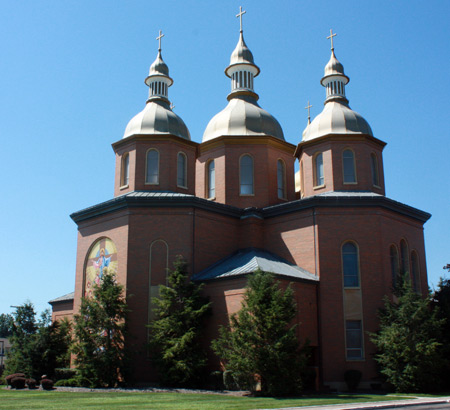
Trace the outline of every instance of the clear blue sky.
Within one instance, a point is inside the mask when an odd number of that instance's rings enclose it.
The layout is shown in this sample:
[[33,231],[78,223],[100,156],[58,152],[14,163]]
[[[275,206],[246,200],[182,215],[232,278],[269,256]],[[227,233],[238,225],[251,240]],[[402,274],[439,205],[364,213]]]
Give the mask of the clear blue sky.
[[449,77],[450,1],[441,1],[344,1],[166,1],[4,0],[0,5],[0,127],[2,159],[0,168],[3,179],[0,206],[0,313],[12,312],[10,305],[19,305],[29,298],[41,312],[49,300],[74,290],[77,229],[69,214],[113,197],[114,155],[111,144],[121,138],[128,121],[144,107],[148,90],[143,81],[156,55],[158,30],[163,29],[163,56],[175,81],[168,94],[177,112],[189,127],[193,140],[199,142],[209,119],[226,105],[231,82],[223,73],[238,39],[239,23],[235,17],[241,4],[248,13],[243,17],[245,38],[262,73],[254,82],[261,106],[278,119],[289,142],[298,144],[307,119],[306,103],[311,100],[313,117],[321,111],[326,92],[319,82],[330,54],[329,30],[336,32],[335,43],[336,54],[350,79],[347,91],[351,107],[367,119],[376,137],[387,142],[384,159],[387,196],[434,214],[425,227],[428,272],[430,285],[437,284],[443,265],[450,262],[450,176]]

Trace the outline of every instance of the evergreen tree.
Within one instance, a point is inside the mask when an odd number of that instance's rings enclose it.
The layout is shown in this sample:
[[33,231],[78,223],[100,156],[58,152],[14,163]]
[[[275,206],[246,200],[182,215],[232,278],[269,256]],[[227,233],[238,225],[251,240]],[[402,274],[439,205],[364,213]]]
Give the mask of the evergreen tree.
[[114,274],[105,274],[99,285],[94,285],[92,298],[82,298],[79,314],[74,315],[74,337],[72,351],[76,356],[75,360],[81,384],[91,387],[113,387],[126,380],[128,367],[128,355],[125,346],[127,305],[123,296],[123,286],[117,283]]
[[439,385],[439,373],[443,362],[441,336],[444,320],[437,318],[437,310],[431,308],[430,297],[424,298],[413,290],[408,276],[406,275],[399,283],[395,291],[396,298],[392,302],[386,296],[384,309],[379,312],[380,324],[379,332],[371,335],[371,339],[378,349],[375,359],[379,366],[380,371],[387,381],[399,392],[416,392],[436,389]]
[[290,286],[283,292],[271,273],[258,271],[249,276],[248,284],[241,309],[238,313],[231,316],[229,328],[220,327],[220,337],[212,343],[213,350],[224,363],[225,368],[231,372],[239,388],[255,390],[255,376],[260,381],[262,394],[271,395],[284,395],[296,393],[302,388],[301,376],[306,366],[306,358],[305,350],[300,349],[295,327],[291,324],[296,314],[296,307],[293,291]]
[[13,322],[14,320],[12,315],[8,314],[0,314],[0,338],[7,338],[12,335],[13,327]]
[[159,370],[161,382],[166,385],[190,387],[198,386],[201,382],[207,361],[205,352],[201,344],[202,331],[204,318],[210,313],[210,304],[207,299],[201,296],[202,286],[191,281],[188,277],[187,263],[179,256],[174,263],[174,268],[168,275],[168,286],[160,285],[160,297],[154,299],[156,319],[149,325],[150,331],[150,348],[153,359]]

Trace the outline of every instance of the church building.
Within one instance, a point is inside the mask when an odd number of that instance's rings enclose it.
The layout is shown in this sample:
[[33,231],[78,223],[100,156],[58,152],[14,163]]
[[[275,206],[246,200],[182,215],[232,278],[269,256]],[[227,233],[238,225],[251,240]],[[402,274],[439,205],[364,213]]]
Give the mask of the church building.
[[[260,70],[244,40],[240,11],[241,27],[238,41],[225,72],[231,83],[227,106],[210,120],[200,142],[193,141],[185,123],[171,108],[168,89],[174,82],[162,57],[160,32],[158,53],[145,80],[149,92],[144,109],[129,121],[122,138],[112,144],[115,155],[114,198],[70,215],[79,228],[74,293],[52,300],[53,320],[78,312],[82,298],[91,295],[93,285],[105,274],[114,273],[128,294],[130,344],[135,352],[134,377],[139,382],[154,381],[155,374],[147,355],[148,323],[153,319],[152,298],[158,295],[159,285],[167,283],[167,271],[179,254],[187,261],[193,280],[205,283],[204,291],[213,304],[205,335],[205,345],[218,335],[218,326],[227,323],[229,316],[239,310],[247,281],[245,276],[258,269],[273,272],[284,287],[291,282],[297,303],[297,331],[300,342],[309,341],[313,354],[311,365],[315,367],[320,385],[344,390],[344,371],[354,369],[362,371],[361,387],[368,387],[378,380],[373,356],[375,349],[367,334],[378,330],[377,310],[383,306],[383,296],[391,295],[398,272],[408,272],[417,293],[428,292],[423,227],[430,214],[386,197],[383,167],[383,150],[386,143],[374,136],[369,123],[349,106],[346,91],[349,80],[331,45],[331,54],[320,83],[325,89],[324,109],[306,128],[297,145],[286,142],[280,122],[257,104],[256,79]],[[211,353],[211,370],[219,363]]]

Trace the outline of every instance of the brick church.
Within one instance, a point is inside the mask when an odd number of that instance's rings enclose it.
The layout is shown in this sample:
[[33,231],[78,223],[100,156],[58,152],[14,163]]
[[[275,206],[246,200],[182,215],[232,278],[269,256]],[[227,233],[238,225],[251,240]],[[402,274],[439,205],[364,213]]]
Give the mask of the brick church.
[[382,154],[386,143],[374,136],[368,122],[350,107],[345,91],[349,80],[331,45],[331,54],[320,83],[325,89],[324,109],[306,128],[297,145],[286,142],[280,123],[259,105],[254,82],[260,71],[243,37],[241,12],[241,28],[238,42],[224,74],[232,80],[227,106],[208,122],[201,142],[194,142],[184,121],[172,110],[167,91],[173,82],[161,53],[161,33],[158,54],[145,80],[149,93],[144,109],[130,120],[121,139],[112,144],[116,160],[114,198],[70,215],[78,227],[75,292],[51,301],[54,320],[78,311],[82,296],[89,296],[103,274],[114,273],[132,297],[128,298],[130,342],[137,353],[134,365],[136,381],[149,382],[153,373],[145,350],[148,334],[146,326],[153,317],[151,297],[157,296],[159,284],[166,284],[167,272],[178,254],[188,261],[193,280],[205,283],[205,292],[212,302],[213,314],[208,323],[205,342],[217,336],[218,325],[227,323],[229,315],[239,310],[246,284],[246,275],[258,269],[273,272],[282,284],[292,283],[298,308],[296,320],[300,342],[308,340],[313,349],[312,361],[322,385],[343,389],[344,373],[348,368],[362,371],[362,387],[370,387],[377,375],[373,358],[374,348],[367,334],[378,329],[377,311],[383,304],[383,295],[392,295],[392,286],[399,271],[408,272],[417,292],[427,292],[427,278],[423,230],[429,214],[386,197]]

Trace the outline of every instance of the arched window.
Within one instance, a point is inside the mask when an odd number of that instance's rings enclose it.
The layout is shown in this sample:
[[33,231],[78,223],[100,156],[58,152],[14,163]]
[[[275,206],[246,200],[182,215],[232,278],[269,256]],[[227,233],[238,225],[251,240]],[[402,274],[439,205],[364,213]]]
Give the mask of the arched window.
[[399,262],[398,253],[397,249],[395,245],[391,245],[390,248],[390,259],[391,271],[392,283],[392,287],[395,288],[397,284],[397,278],[399,274]]
[[254,195],[254,188],[253,165],[253,159],[250,155],[246,154],[240,158],[240,195]]
[[211,199],[216,197],[215,196],[215,162],[216,161],[212,160],[207,163],[207,177],[206,175],[207,183],[207,197]]
[[284,163],[280,158],[277,162],[277,180],[278,198],[282,199],[286,199],[286,185],[285,176],[286,178],[285,171],[285,165]]
[[410,273],[409,260],[409,255],[408,246],[405,240],[403,238],[400,243],[401,264],[401,274]]
[[145,179],[146,184],[159,184],[159,152],[155,149],[151,149],[147,151],[146,160],[146,181]]
[[314,158],[314,185],[317,186],[323,186],[324,184],[324,176],[323,161],[323,157],[322,153],[318,153]]
[[177,186],[180,187],[186,188],[187,186],[187,161],[186,156],[184,153],[180,152],[179,154],[178,152],[177,163]]
[[374,186],[378,186],[380,185],[379,178],[379,174],[378,161],[377,157],[375,153],[372,153],[371,156],[371,161],[372,177],[372,181]]
[[420,272],[418,255],[416,251],[412,251],[411,256],[411,262],[413,287],[416,292],[420,292]]
[[300,191],[301,197],[304,197],[304,191],[305,187],[304,180],[304,176],[303,161],[301,161],[300,164]]
[[363,337],[362,324],[361,320],[346,320],[345,324],[346,328],[346,356],[347,360],[356,360],[364,358],[363,341]]
[[127,186],[129,183],[129,153],[125,153],[122,157],[121,172],[121,186]]
[[359,287],[359,271],[358,250],[355,244],[351,242],[346,242],[342,247],[342,265],[344,281],[344,288],[350,288]]
[[343,151],[342,159],[343,157],[343,182],[346,183],[356,183],[356,179],[355,160],[353,151],[349,149],[347,149]]

